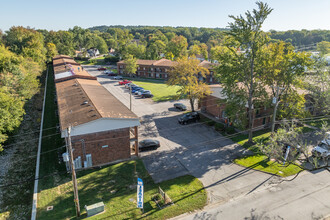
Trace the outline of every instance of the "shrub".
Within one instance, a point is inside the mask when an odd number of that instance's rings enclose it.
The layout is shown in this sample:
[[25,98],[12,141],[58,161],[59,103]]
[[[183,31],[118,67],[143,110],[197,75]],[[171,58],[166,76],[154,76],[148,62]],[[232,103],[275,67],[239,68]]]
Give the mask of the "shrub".
[[227,129],[225,130],[227,134],[233,134],[237,132],[235,131],[234,127],[227,127],[229,128],[225,128]]
[[216,123],[215,126],[215,130],[220,131],[224,131],[225,130],[225,126],[221,123]]

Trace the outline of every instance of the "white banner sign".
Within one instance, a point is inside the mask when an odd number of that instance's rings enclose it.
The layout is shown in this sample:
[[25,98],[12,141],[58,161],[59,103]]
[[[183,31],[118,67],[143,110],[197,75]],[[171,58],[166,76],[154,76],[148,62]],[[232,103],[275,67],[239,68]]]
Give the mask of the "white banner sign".
[[138,178],[137,191],[137,208],[143,209],[143,195],[144,191],[143,186],[144,188],[142,179]]

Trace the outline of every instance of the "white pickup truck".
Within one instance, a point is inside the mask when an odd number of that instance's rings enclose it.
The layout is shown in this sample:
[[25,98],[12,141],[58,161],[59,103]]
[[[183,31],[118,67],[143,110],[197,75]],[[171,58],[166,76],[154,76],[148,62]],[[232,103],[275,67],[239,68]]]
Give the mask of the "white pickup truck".
[[325,159],[329,159],[330,157],[330,132],[326,132],[326,137],[325,139],[321,141],[319,145],[313,148],[312,153],[313,156],[318,157]]

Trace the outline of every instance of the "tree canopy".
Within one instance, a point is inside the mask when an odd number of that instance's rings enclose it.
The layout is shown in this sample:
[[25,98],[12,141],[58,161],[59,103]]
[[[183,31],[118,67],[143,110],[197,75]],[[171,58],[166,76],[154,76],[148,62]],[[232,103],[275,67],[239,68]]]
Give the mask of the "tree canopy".
[[254,9],[252,12],[248,11],[245,13],[245,17],[241,16],[230,16],[234,21],[229,23],[230,31],[226,32],[228,37],[225,43],[226,48],[223,53],[220,53],[218,59],[220,63],[219,67],[217,68],[218,78],[223,84],[224,88],[224,92],[229,102],[239,104],[242,111],[248,103],[248,113],[249,117],[248,121],[249,133],[249,142],[252,142],[253,117],[254,113],[253,110],[257,103],[255,97],[265,92],[263,85],[259,81],[258,71],[256,71],[256,61],[260,55],[262,46],[268,42],[269,38],[261,29],[263,23],[272,10],[266,3],[257,2],[258,9]]
[[20,55],[18,55],[10,51],[2,45],[0,45],[0,152],[2,149],[2,144],[6,141],[8,132],[12,131],[19,126],[25,112],[24,107],[25,101],[29,99],[38,91],[39,85],[37,77],[41,74],[41,66],[30,58],[26,58]]
[[205,77],[209,74],[209,70],[199,65],[199,61],[196,59],[189,59],[186,57],[181,57],[183,58],[178,58],[177,63],[170,71],[170,76],[167,82],[168,85],[176,85],[180,87],[178,91],[178,98],[187,97],[190,101],[192,111],[194,111],[194,107],[195,101],[200,99],[205,96],[210,94],[210,90],[208,85],[204,82],[200,81],[198,76]]

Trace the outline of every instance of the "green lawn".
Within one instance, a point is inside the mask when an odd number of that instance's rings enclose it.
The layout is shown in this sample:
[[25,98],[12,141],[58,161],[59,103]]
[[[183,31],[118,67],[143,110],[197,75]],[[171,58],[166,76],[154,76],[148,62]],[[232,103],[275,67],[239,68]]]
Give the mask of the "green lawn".
[[269,173],[274,174],[285,177],[288,176],[295,174],[303,170],[299,167],[293,164],[285,165],[284,167],[282,164],[276,163],[278,162],[268,160],[267,156],[259,154],[255,155],[233,160],[235,163],[249,168],[258,170]]
[[[258,148],[254,145],[248,144],[248,134],[243,134],[231,138],[233,141],[254,152],[254,155],[236,159],[234,161],[235,163],[249,168],[258,170],[269,173],[278,175],[283,177],[292,175],[297,173],[301,171],[301,168],[293,164],[288,165],[284,166],[274,161],[269,161],[266,155],[261,154]],[[271,133],[269,129],[257,131],[253,133],[253,141],[256,143],[261,141],[263,142],[267,141]]]
[[169,86],[164,83],[166,82],[154,80],[150,81],[145,79],[133,79],[133,83],[142,87],[147,90],[150,90],[151,92],[154,96],[152,99],[157,102],[173,100],[176,99],[177,95],[177,91],[178,91],[180,87],[178,86]]
[[[154,183],[145,168],[141,160],[136,160],[113,165],[104,168],[77,172],[80,204],[82,213],[81,219],[86,217],[84,206],[103,201],[105,205],[105,213],[89,218],[92,219],[138,219],[142,218],[151,219],[166,219],[191,211],[198,209],[202,209],[206,204],[207,196],[202,184],[197,178],[188,175],[160,183],[161,188],[167,193],[175,204],[159,210],[156,203],[150,199],[157,193],[158,185]],[[68,175],[67,178],[62,180],[58,186],[45,189],[40,193],[38,203],[38,219],[75,219],[75,212],[71,180]],[[144,214],[136,206],[136,177],[134,173],[135,168],[138,176],[144,180]],[[47,206],[52,206],[55,208],[51,211],[46,211]]]
[[[243,147],[255,152],[258,152],[258,150],[255,146],[248,143],[248,134],[240,134],[240,135],[232,137],[230,139]],[[262,141],[267,141],[270,135],[271,134],[270,129],[264,129],[266,130],[261,130],[253,132],[253,142],[258,143],[256,142]]]

